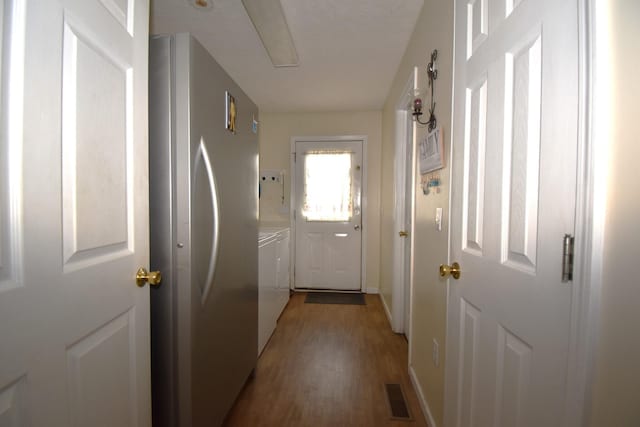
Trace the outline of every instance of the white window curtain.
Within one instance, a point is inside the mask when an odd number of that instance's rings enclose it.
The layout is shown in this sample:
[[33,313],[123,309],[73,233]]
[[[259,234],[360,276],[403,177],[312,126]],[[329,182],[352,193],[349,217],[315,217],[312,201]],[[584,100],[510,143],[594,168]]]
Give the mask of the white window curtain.
[[304,181],[304,201],[302,215],[309,221],[349,221],[353,215],[351,174],[352,152],[310,152],[305,154],[304,167],[305,174]]

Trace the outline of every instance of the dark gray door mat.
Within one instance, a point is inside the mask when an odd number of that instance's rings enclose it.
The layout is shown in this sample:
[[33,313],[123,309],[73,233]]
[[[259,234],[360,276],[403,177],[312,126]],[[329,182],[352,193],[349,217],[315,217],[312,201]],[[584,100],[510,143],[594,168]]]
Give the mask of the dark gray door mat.
[[335,304],[358,305],[366,305],[365,301],[364,294],[360,293],[350,293],[328,292],[309,292],[306,296],[304,303],[323,304]]

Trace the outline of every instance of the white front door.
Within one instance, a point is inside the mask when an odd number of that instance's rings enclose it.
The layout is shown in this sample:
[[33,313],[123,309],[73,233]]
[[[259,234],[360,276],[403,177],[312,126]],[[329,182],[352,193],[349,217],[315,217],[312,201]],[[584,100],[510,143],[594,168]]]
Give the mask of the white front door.
[[449,426],[561,426],[564,412],[571,324],[572,283],[561,281],[563,235],[574,233],[578,114],[578,13],[576,0],[456,0],[451,234],[450,262],[459,262],[462,272],[459,280],[449,279],[447,355],[447,383],[445,424]]
[[147,100],[148,1],[144,0],[4,0],[1,4],[1,50],[0,241],[0,426],[150,426],[149,323],[149,289],[136,287],[135,274],[139,266],[148,267]]
[[295,146],[295,237],[295,264],[294,279],[296,288],[344,290],[361,290],[362,216],[362,175],[363,171],[362,140],[341,140],[339,141],[296,141]]

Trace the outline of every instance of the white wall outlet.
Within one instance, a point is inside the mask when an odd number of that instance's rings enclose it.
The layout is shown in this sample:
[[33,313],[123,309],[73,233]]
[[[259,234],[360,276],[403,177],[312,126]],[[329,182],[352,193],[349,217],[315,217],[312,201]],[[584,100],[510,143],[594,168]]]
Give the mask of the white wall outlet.
[[434,337],[433,341],[432,354],[432,360],[434,364],[434,366],[438,367],[439,365],[439,346],[438,342]]

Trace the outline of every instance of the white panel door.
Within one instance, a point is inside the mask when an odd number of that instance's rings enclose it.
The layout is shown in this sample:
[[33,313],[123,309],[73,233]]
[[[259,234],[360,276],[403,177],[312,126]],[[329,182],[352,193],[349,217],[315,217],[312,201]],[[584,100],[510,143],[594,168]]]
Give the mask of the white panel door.
[[149,289],[136,287],[135,274],[139,266],[148,267],[147,100],[148,0],[5,0],[0,3],[1,46],[0,243],[0,426],[150,426],[149,325]]
[[343,141],[296,141],[295,190],[295,227],[296,245],[294,279],[296,288],[312,289],[361,290],[362,217],[361,202],[363,165],[362,160],[362,141]]
[[449,279],[446,426],[553,426],[562,424],[565,401],[568,355],[570,338],[571,284],[561,282],[562,245],[564,233],[574,234],[578,112],[578,13],[576,0],[456,0],[453,142],[453,164],[450,262],[460,262],[462,273],[459,280]]

